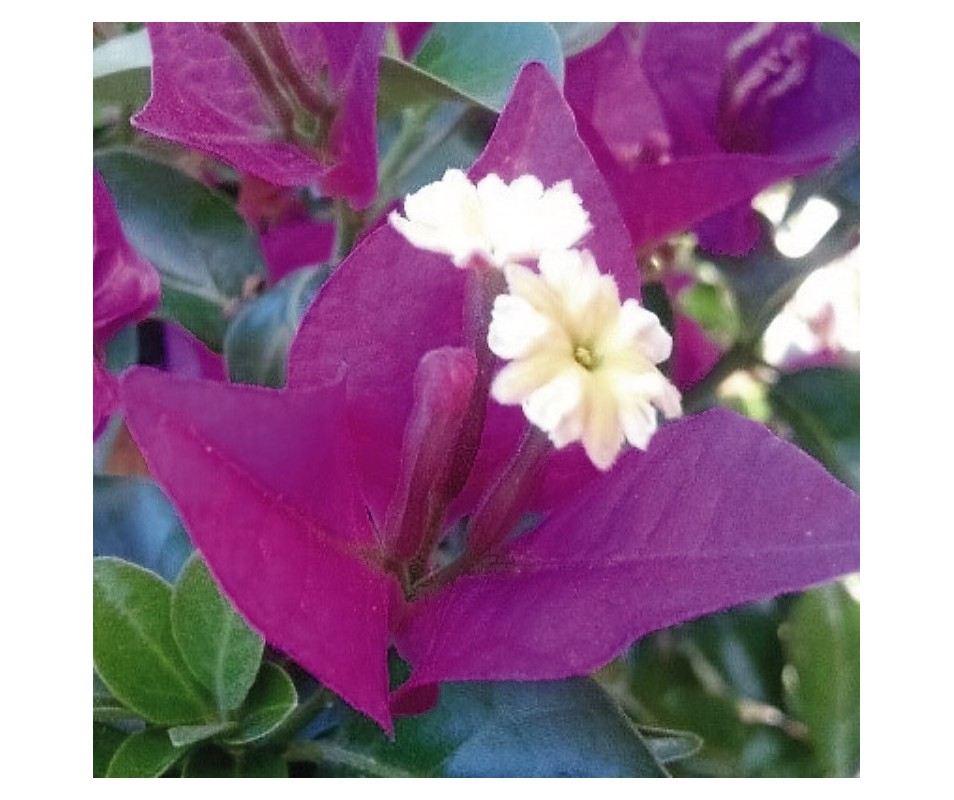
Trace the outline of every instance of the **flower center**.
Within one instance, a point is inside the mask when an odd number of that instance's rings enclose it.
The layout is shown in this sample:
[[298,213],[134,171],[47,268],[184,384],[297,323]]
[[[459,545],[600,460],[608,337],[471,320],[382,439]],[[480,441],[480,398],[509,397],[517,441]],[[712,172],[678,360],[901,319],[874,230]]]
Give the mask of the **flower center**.
[[600,360],[596,353],[590,347],[583,345],[579,345],[574,348],[573,354],[574,360],[581,366],[590,371],[592,371],[599,366]]

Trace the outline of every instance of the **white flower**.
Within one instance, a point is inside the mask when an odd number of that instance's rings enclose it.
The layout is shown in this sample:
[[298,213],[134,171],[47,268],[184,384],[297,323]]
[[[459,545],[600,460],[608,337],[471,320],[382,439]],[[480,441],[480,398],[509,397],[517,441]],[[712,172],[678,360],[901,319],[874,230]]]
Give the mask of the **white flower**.
[[440,181],[428,185],[404,199],[404,217],[394,211],[389,217],[389,223],[416,247],[449,255],[457,267],[466,268],[475,256],[500,269],[509,262],[538,258],[545,251],[567,249],[577,243],[590,229],[589,216],[568,180],[545,189],[541,181],[533,175],[523,175],[508,184],[495,174],[487,175],[475,185],[460,170],[448,170]]
[[655,366],[669,357],[673,342],[656,317],[630,298],[621,304],[614,277],[600,273],[589,251],[572,251],[545,253],[539,260],[539,274],[522,265],[510,264],[504,269],[510,293],[496,297],[488,336],[489,346],[496,355],[510,361],[495,378],[490,393],[502,404],[521,404],[528,420],[546,432],[557,448],[581,440],[589,459],[601,470],[610,469],[625,441],[644,450],[657,427],[657,408],[669,418],[681,415],[680,394]]

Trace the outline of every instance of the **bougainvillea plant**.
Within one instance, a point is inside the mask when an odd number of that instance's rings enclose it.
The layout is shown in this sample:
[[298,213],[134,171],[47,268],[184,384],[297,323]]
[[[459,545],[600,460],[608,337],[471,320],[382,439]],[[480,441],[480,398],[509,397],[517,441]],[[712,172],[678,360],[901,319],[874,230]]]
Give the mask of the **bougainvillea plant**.
[[[668,26],[594,23],[354,24],[308,23],[98,25],[94,55],[96,248],[95,377],[98,440],[94,492],[94,774],[109,776],[480,776],[851,775],[858,770],[858,599],[859,527],[856,361],[780,373],[761,360],[760,335],[805,277],[858,245],[857,174],[849,172],[857,131],[858,60],[850,45],[813,25]],[[784,178],[793,214],[805,193],[837,202],[840,215],[807,256],[786,260],[774,246],[775,225],[752,212],[751,196]],[[674,354],[694,349],[682,336],[719,338],[696,381],[679,380]],[[703,50],[722,69],[699,73]],[[697,242],[734,257],[715,261]],[[99,335],[107,307],[114,327]]]

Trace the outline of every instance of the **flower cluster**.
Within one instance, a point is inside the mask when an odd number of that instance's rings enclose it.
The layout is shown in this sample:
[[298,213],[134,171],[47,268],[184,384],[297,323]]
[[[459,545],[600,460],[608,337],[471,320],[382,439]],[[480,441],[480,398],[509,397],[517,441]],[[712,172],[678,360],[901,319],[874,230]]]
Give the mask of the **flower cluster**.
[[[120,384],[129,430],[222,589],[250,624],[331,690],[384,727],[446,680],[548,680],[590,673],[650,631],[729,606],[801,588],[858,569],[858,497],[799,450],[760,425],[723,409],[673,421],[657,431],[657,413],[679,416],[679,396],[658,369],[672,345],[658,321],[641,306],[632,237],[557,85],[540,65],[525,67],[483,153],[466,174],[455,172],[405,201],[404,212],[368,234],[343,260],[309,307],[290,347],[284,389],[200,380],[141,367],[127,371]],[[349,143],[347,118],[364,119],[375,82],[360,83],[362,60],[378,58],[381,31],[374,26],[347,30],[362,43],[346,58],[328,44],[331,30],[281,24],[286,48],[328,81],[336,102],[321,135],[304,148],[297,127],[285,130],[261,101],[261,86],[282,58],[271,29],[150,28],[156,58],[153,99],[138,124],[175,139],[191,121],[182,108],[205,109],[186,141],[238,164],[250,158],[272,182],[298,185],[295,168],[305,156],[321,188],[364,202],[373,190],[373,172]],[[177,51],[193,70],[208,55],[222,70],[201,93],[168,78]],[[387,653],[392,646],[410,664],[412,677],[393,695],[388,687]],[[228,36],[254,38],[272,66],[257,73]],[[239,130],[225,131],[216,115],[226,98]],[[247,90],[220,99],[213,87],[231,80]],[[454,529],[463,531],[459,555],[441,547]],[[308,100],[290,83],[284,96]]]
[[[495,378],[491,390],[494,400],[506,405],[521,405],[528,420],[547,433],[557,449],[580,440],[590,460],[602,471],[612,467],[624,442],[644,450],[657,427],[656,408],[672,419],[680,414],[680,395],[654,365],[669,358],[673,341],[654,315],[632,298],[621,303],[615,279],[600,272],[591,252],[572,248],[590,231],[589,215],[567,179],[545,190],[539,178],[525,174],[508,183],[492,173],[473,185],[461,171],[449,170],[441,181],[426,186],[405,200],[403,216],[394,211],[388,219],[414,246],[451,256],[456,267],[489,265],[503,271],[509,291],[494,298],[488,336],[490,351],[510,362]],[[536,260],[538,273],[518,262]]]

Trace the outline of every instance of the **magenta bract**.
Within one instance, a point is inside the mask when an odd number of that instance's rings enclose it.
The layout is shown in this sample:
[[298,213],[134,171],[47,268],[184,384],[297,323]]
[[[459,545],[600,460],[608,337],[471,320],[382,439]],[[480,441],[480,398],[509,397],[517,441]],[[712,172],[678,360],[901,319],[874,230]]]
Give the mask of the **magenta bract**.
[[160,292],[160,280],[157,271],[129,245],[123,233],[117,213],[102,178],[95,171],[93,176],[94,208],[93,231],[94,257],[93,271],[94,439],[98,436],[118,402],[116,380],[103,366],[105,343],[126,324],[144,319],[158,303]]
[[[480,381],[480,347],[465,331],[468,274],[445,257],[416,250],[387,225],[368,235],[321,289],[289,354],[288,389],[278,390],[188,380],[141,368],[128,373],[122,385],[129,426],[154,476],[177,506],[192,538],[224,589],[250,623],[345,700],[390,730],[394,711],[421,711],[435,698],[434,684],[451,679],[545,679],[588,672],[609,660],[640,635],[710,611],[796,589],[858,569],[858,499],[807,456],[757,424],[723,410],[668,425],[643,453],[630,451],[606,474],[597,473],[577,447],[548,452],[539,485],[507,485],[516,515],[533,530],[497,544],[461,571],[433,583],[408,583],[435,505],[444,524],[483,507],[526,425],[519,409],[488,404],[480,446],[465,486],[449,509],[439,503],[460,487],[453,467],[474,457],[467,449],[468,394]],[[525,68],[487,149],[470,174],[539,175],[545,184],[569,178],[592,216],[593,231],[586,243],[632,297],[638,284],[632,250],[607,189],[577,135],[567,105],[543,67]],[[412,667],[412,677],[389,705],[386,649],[393,644]]]
[[147,105],[133,120],[139,129],[218,157],[241,171],[282,186],[304,186],[317,183],[324,195],[346,197],[354,207],[363,208],[374,199],[377,177],[375,106],[377,91],[378,59],[384,37],[384,23],[151,23],[148,27],[153,53],[152,94]]
[[698,230],[702,246],[720,252],[742,255],[755,244],[757,233],[747,201],[760,190],[780,180],[810,171],[835,157],[859,137],[859,58],[843,45],[806,23],[650,24],[636,26],[623,23],[595,47],[569,60],[566,73],[566,95],[579,123],[581,134],[610,184],[638,248],[706,220]]

